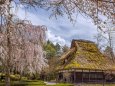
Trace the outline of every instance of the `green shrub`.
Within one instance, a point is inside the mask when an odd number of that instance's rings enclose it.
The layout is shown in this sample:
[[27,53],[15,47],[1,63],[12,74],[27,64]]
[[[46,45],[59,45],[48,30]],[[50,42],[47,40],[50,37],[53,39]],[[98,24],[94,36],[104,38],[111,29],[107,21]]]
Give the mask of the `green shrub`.
[[[20,75],[18,74],[12,75],[14,74],[10,75],[11,80],[14,81],[19,81],[20,79]],[[4,81],[5,79],[5,74],[1,73],[0,74],[0,81]],[[21,77],[21,79],[22,81],[27,80],[27,77]]]
[[21,77],[22,82],[23,81],[27,81],[28,80],[27,77]]
[[20,75],[16,74],[14,75],[10,75],[11,80],[15,81],[20,80]]

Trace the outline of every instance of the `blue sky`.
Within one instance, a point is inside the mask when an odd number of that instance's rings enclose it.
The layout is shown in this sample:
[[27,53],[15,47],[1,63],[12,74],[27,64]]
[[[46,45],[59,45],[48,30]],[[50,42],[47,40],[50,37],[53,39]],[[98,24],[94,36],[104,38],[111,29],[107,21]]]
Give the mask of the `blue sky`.
[[62,45],[63,45],[67,44],[66,45],[70,46],[71,40],[74,39],[84,39],[93,41],[97,42],[96,41],[94,38],[94,37],[97,33],[96,27],[92,22],[90,18],[84,17],[80,15],[77,16],[77,19],[75,16],[76,22],[75,24],[72,24],[72,21],[71,23],[65,14],[63,17],[57,17],[57,19],[54,17],[53,17],[50,19],[49,17],[51,13],[45,10],[41,9],[35,9],[37,10],[32,9],[27,11],[24,10],[23,7],[19,9],[17,9],[17,14],[20,19],[26,19],[30,20],[33,25],[45,25],[47,28],[47,39],[51,40],[54,44],[57,42]]

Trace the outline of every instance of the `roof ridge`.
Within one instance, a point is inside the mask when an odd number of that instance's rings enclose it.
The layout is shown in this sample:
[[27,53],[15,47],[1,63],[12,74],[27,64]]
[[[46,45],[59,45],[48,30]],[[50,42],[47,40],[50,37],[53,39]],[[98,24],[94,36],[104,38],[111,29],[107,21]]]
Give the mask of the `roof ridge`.
[[88,42],[96,44],[95,43],[95,42],[89,40],[81,39],[74,39],[71,41],[75,41],[84,42]]

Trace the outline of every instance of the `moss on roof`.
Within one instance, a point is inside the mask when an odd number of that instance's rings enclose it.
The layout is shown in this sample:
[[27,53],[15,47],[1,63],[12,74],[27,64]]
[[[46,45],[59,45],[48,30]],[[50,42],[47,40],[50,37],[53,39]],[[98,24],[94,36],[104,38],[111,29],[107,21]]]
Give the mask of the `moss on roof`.
[[[61,56],[61,59],[62,63],[65,59],[69,60],[65,63],[63,64],[61,64],[59,68],[62,69],[67,69],[76,68],[80,68],[95,69],[107,70],[110,69],[115,69],[115,65],[112,65],[110,61],[101,53],[97,47],[97,45],[93,42],[82,40],[83,41],[79,40],[73,40],[75,41],[71,43],[74,43],[71,48],[66,54],[64,58],[64,54],[62,58]],[[70,54],[75,54],[73,55],[68,55]],[[71,50],[76,49],[73,51]],[[72,53],[67,53],[70,52]]]

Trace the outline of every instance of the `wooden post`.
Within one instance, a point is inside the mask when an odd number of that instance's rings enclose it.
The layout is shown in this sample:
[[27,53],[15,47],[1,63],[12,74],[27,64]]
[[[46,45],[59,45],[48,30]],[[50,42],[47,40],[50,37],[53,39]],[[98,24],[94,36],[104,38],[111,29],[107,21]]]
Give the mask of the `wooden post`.
[[103,86],[104,86],[105,82],[104,84],[105,80],[104,71],[102,69],[103,77]]
[[58,81],[59,79],[59,73],[56,73],[56,83],[60,81]]
[[76,72],[74,70],[74,84],[76,81]]
[[62,73],[62,82],[64,82],[65,83],[63,71]]
[[94,79],[95,83],[97,83],[97,75],[98,71],[97,74],[95,69],[95,74],[94,72],[95,75],[95,79],[94,77],[95,81]]
[[82,84],[83,82],[83,68],[82,70]]
[[89,71],[89,83],[90,81],[90,69]]

